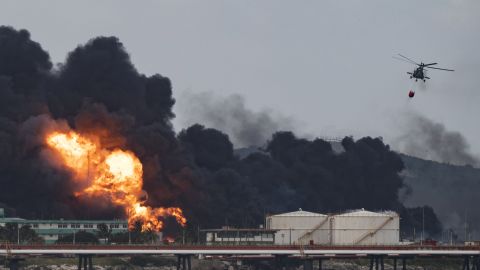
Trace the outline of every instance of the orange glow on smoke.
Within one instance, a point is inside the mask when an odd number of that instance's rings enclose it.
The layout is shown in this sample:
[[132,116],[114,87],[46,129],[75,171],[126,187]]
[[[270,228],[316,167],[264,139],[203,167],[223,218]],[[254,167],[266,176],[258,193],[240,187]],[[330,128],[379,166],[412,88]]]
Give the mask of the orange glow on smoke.
[[154,208],[143,205],[145,198],[145,193],[142,189],[143,181],[143,169],[140,161],[133,152],[116,149],[111,151],[101,147],[100,143],[88,137],[84,136],[72,131],[66,132],[58,132],[54,131],[47,135],[46,140],[47,145],[58,153],[61,160],[65,166],[72,170],[75,176],[75,181],[85,181],[86,187],[81,191],[76,193],[77,196],[94,196],[103,197],[109,199],[113,204],[122,206],[128,218],[129,227],[132,228],[137,220],[142,223],[142,231],[150,230],[159,231],[163,228],[163,222],[158,218],[162,217],[173,216],[182,227],[186,224],[186,220],[183,214],[182,209],[173,207],[167,208]]

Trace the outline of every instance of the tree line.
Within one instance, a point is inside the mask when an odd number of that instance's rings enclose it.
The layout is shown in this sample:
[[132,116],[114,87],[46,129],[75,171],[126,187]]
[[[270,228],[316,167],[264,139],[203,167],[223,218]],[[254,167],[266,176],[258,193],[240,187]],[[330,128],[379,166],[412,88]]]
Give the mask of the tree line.
[[[73,233],[60,235],[56,243],[89,244],[97,244],[104,243],[108,244],[113,243],[130,243],[134,244],[149,243],[153,243],[161,240],[155,231],[141,231],[141,223],[137,222],[134,226],[127,231],[118,233],[113,233],[111,228],[107,225],[103,223],[98,224],[96,232],[90,232],[83,230],[78,230]],[[25,244],[43,243],[46,241],[29,225],[21,225],[17,223],[8,223],[4,226],[0,226],[0,242],[7,242]]]

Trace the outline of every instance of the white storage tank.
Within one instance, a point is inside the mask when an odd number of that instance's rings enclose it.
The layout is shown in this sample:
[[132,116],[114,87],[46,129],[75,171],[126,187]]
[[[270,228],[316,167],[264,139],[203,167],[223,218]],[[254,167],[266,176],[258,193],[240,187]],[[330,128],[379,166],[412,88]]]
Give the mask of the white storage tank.
[[399,243],[399,217],[397,213],[391,211],[381,212],[372,212],[362,209],[332,216],[330,220],[331,237],[330,242],[333,245],[393,245]]
[[266,223],[267,229],[276,230],[275,237],[275,244],[283,245],[298,244],[328,244],[330,239],[329,234],[329,221],[328,223],[329,216],[322,214],[305,211],[299,209],[298,211],[274,215],[266,217]]

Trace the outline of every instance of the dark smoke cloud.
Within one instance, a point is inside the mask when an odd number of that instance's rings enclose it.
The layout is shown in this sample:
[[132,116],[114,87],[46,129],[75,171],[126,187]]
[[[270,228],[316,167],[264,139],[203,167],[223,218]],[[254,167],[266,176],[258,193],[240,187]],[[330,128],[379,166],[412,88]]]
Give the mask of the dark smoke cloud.
[[[100,201],[83,201],[72,195],[78,189],[69,172],[59,164],[53,164],[42,139],[43,135],[49,128],[72,129],[85,134],[95,133],[107,148],[120,148],[133,151],[142,161],[144,172],[144,189],[148,194],[147,204],[154,206],[178,206],[184,208],[191,227],[216,227],[226,224],[237,226],[255,226],[262,223],[264,214],[293,210],[301,207],[311,211],[330,212],[362,207],[373,210],[390,209],[399,211],[412,224],[415,220],[415,211],[404,207],[399,200],[398,191],[405,186],[399,174],[404,168],[399,156],[378,138],[367,137],[357,140],[347,137],[342,140],[343,152],[335,153],[329,143],[320,139],[301,139],[291,132],[277,132],[279,128],[290,128],[291,122],[264,112],[254,112],[246,109],[243,99],[237,95],[220,100],[208,95],[187,97],[193,113],[212,126],[223,129],[227,133],[195,124],[176,134],[170,122],[174,115],[172,111],[174,103],[171,81],[162,75],[145,76],[137,71],[121,42],[116,37],[97,37],[74,49],[57,71],[53,71],[47,52],[37,43],[31,40],[28,32],[0,26],[0,186],[5,188],[0,189],[0,205],[16,210],[18,215],[28,218],[117,218],[121,216],[119,209]],[[265,152],[256,152],[241,159],[236,156],[231,138],[238,145],[265,145]]]
[[[204,184],[201,192],[210,195],[205,202],[205,216],[210,219],[202,219],[207,225],[224,224],[243,226],[248,225],[253,226],[260,223],[264,214],[281,212],[300,208],[326,213],[361,207],[373,210],[393,209],[401,213],[404,225],[410,232],[404,232],[404,236],[410,236],[412,226],[418,225],[418,208],[409,209],[403,206],[398,197],[399,190],[405,187],[402,178],[399,174],[404,168],[401,158],[378,138],[363,138],[356,141],[348,137],[343,139],[342,144],[345,151],[338,153],[334,152],[330,143],[320,139],[309,140],[296,137],[292,132],[276,132],[267,143],[265,152],[255,152],[242,159],[237,158],[227,135],[215,129],[207,128],[197,124],[180,132],[178,140],[190,151],[193,166]],[[433,211],[428,211],[426,230],[433,235],[441,233],[441,226]]]
[[[52,71],[48,53],[37,43],[31,40],[27,30],[18,31],[9,27],[0,27],[0,117],[1,156],[0,161],[0,179],[2,186],[10,188],[0,190],[0,202],[17,210],[18,214],[27,217],[107,217],[118,216],[118,211],[109,207],[87,207],[89,202],[79,202],[72,196],[74,187],[67,171],[46,165],[47,156],[42,139],[43,130],[54,123],[85,133],[95,132],[106,146],[111,148],[120,147],[135,151],[145,165],[145,189],[156,190],[149,195],[149,203],[153,205],[177,205],[183,203],[169,194],[179,194],[192,186],[186,163],[171,126],[173,100],[170,80],[158,74],[150,77],[140,74],[133,65],[121,42],[116,37],[98,37],[74,49],[57,71]],[[89,208],[96,211],[84,211]]]
[[10,80],[13,88],[20,93],[25,94],[35,95],[38,90],[40,82],[44,79],[44,75],[49,72],[52,67],[48,53],[44,51],[38,43],[31,40],[29,32],[25,30],[17,31],[9,27],[2,27],[0,30],[0,74]]
[[470,153],[470,148],[466,140],[462,134],[458,132],[449,130],[441,123],[435,122],[421,115],[413,114],[408,117],[407,124],[404,135],[397,139],[396,146],[400,152],[425,159],[437,161],[451,164],[479,166],[479,162],[478,158]]
[[244,98],[237,94],[226,96],[217,96],[211,92],[195,93],[187,92],[183,94],[179,104],[179,114],[182,119],[182,126],[188,126],[197,123],[202,123],[210,127],[221,130],[229,134],[230,138],[236,147],[259,146],[263,146],[273,133],[280,130],[291,130],[295,128],[296,124],[293,119],[276,114],[270,110],[254,111],[246,107]]

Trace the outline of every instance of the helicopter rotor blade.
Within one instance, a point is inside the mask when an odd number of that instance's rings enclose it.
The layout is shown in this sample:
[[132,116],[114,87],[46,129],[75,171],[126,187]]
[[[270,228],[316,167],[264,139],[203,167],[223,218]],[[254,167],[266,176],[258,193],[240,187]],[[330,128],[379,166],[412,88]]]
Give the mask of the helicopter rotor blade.
[[414,64],[415,66],[415,63],[413,63],[402,58],[396,57],[397,56],[392,56],[393,59],[394,57],[394,59],[402,61],[410,64]]
[[440,68],[434,67],[427,67],[425,68],[434,69],[448,71],[453,71],[455,70],[449,69]]
[[424,64],[424,68],[425,67],[433,65],[437,65],[439,63],[431,63],[429,64]]
[[397,55],[402,56],[400,57],[404,58],[413,63],[417,65],[421,65],[412,60],[407,57],[400,54]]

